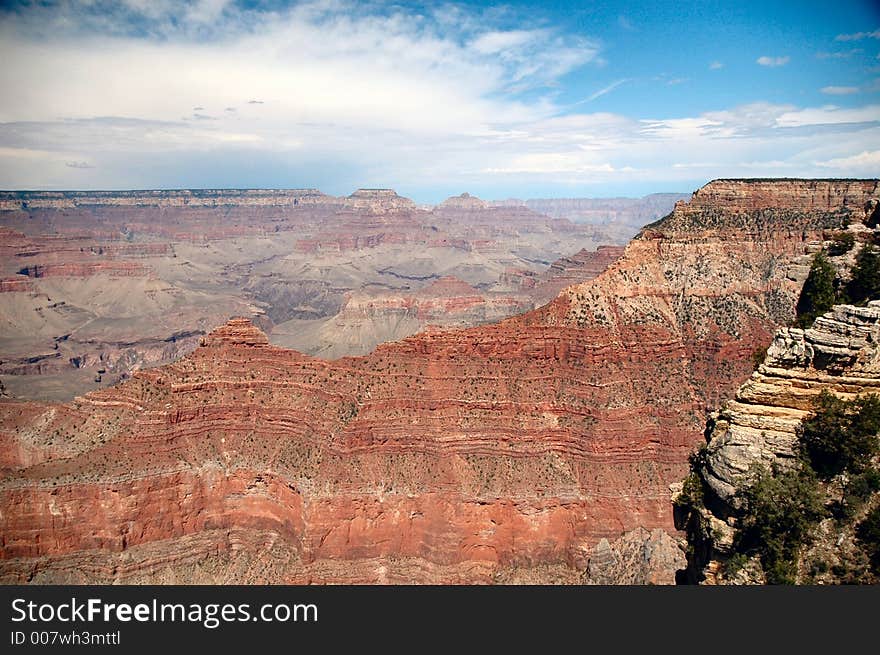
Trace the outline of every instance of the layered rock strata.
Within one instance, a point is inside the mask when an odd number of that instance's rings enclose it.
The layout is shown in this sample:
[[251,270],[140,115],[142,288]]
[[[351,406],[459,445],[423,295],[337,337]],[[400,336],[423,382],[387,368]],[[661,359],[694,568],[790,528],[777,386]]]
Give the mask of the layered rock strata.
[[0,424],[8,455],[0,490],[0,574],[9,582],[66,580],[280,582],[523,582],[635,581],[624,562],[658,552],[657,566],[646,567],[637,581],[670,582],[674,561],[663,534],[675,535],[668,486],[685,475],[688,455],[701,438],[706,409],[729,397],[751,370],[751,354],[792,316],[800,284],[788,274],[812,243],[862,214],[877,184],[869,180],[832,207],[801,209],[798,186],[775,185],[784,202],[719,197],[711,207],[684,205],[634,239],[621,258],[594,280],[569,287],[546,307],[495,324],[458,331],[430,332],[380,346],[370,355],[327,362],[268,344],[265,334],[244,319],[235,319],[208,335],[192,354],[168,366],[137,372],[130,381],[61,405],[0,402]]
[[815,321],[809,329],[781,328],[776,333],[763,362],[724,407],[710,416],[707,429],[707,444],[697,476],[704,489],[703,506],[699,507],[700,524],[690,525],[691,556],[683,580],[713,583],[736,581],[723,574],[725,561],[732,555],[740,503],[737,493],[750,485],[757,471],[796,466],[798,429],[802,421],[811,415],[818,395],[825,390],[846,400],[865,394],[880,392],[880,301],[872,301],[865,307],[838,305]]
[[[314,353],[339,356],[369,352],[377,343],[413,334],[443,313],[441,321],[461,327],[498,319],[534,307],[533,297],[499,282],[504,270],[513,267],[538,275],[552,260],[591,242],[586,230],[523,208],[489,208],[480,201],[449,204],[437,213],[421,208],[389,189],[362,189],[341,199],[307,189],[96,192],[0,192],[0,372],[11,394],[25,398],[64,399],[119,380],[138,368],[169,362],[194,349],[200,336],[234,315],[249,316],[270,332],[277,325],[276,341]],[[446,296],[431,303],[432,283],[453,275],[473,287],[458,304]],[[408,307],[416,302],[425,306],[424,312]],[[443,306],[455,309],[448,322]]]

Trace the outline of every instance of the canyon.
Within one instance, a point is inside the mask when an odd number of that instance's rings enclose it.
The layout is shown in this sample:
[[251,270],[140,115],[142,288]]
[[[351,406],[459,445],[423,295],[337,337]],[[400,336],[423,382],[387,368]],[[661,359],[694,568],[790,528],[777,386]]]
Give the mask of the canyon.
[[496,207],[470,195],[455,196],[433,208],[422,208],[390,189],[361,189],[346,197],[332,197],[314,189],[286,190],[224,190],[52,192],[0,192],[0,379],[13,397],[61,401],[127,379],[135,370],[171,362],[193,350],[201,337],[233,316],[247,316],[267,332],[274,343],[325,357],[366,354],[380,343],[405,337],[428,328],[465,327],[496,320],[537,307],[551,299],[562,283],[552,281],[551,264],[581,249],[579,259],[558,270],[567,282],[586,280],[600,272],[622,249],[596,251],[597,245],[624,243],[616,234],[617,218],[607,215],[602,224],[544,216],[522,205]]
[[[770,343],[777,328],[789,324],[815,247],[848,226],[870,224],[880,189],[877,180],[715,180],[638,233],[621,254],[606,250],[604,265],[579,252],[532,276],[512,266],[496,266],[498,284],[557,295],[541,306],[493,323],[460,329],[443,326],[375,346],[367,355],[323,359],[271,343],[262,323],[269,312],[245,312],[196,337],[199,346],[170,364],[137,370],[120,383],[61,403],[15,399],[0,400],[0,439],[4,443],[0,492],[0,577],[4,582],[403,583],[670,583],[685,564],[682,535],[674,526],[672,490],[688,471],[688,456],[702,439],[707,413],[729,398],[753,372],[752,354]],[[482,298],[464,260],[431,281],[433,291],[382,302],[418,321],[454,316],[466,305],[478,307],[488,321],[496,318],[495,298]],[[320,224],[300,248],[317,252],[384,247],[383,239],[353,240],[341,237],[338,223],[402,226],[411,207],[382,193],[376,210],[344,212],[329,228]],[[404,244],[454,243],[443,213],[471,216],[490,210],[466,196],[434,210],[428,228],[387,230]],[[472,252],[491,252],[497,233],[518,228],[531,210],[521,208],[494,227],[477,224],[468,241]],[[243,234],[266,221],[247,222],[252,205],[235,208],[240,221],[223,221],[222,232]],[[352,299],[347,311],[351,321],[371,312],[369,301]],[[397,276],[419,277],[423,270],[409,262],[396,267]],[[575,223],[564,222],[561,232],[584,240]],[[325,200],[308,201],[306,213],[323,211]],[[21,218],[12,239],[28,239]],[[592,280],[578,275],[605,266]],[[53,279],[27,275],[27,285]],[[169,223],[156,230],[179,230],[181,224]],[[552,231],[552,218],[535,229]],[[236,307],[213,303],[219,313]]]

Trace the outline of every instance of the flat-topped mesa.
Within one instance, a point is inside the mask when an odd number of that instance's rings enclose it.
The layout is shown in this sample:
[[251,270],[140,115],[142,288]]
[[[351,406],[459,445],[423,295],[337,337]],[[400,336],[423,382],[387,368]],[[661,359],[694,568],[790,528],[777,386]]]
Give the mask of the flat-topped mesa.
[[781,179],[726,179],[712,181],[695,192],[689,201],[678,201],[671,214],[643,228],[638,237],[652,239],[671,234],[730,231],[734,230],[742,233],[781,236],[793,234],[798,230],[828,230],[841,229],[850,222],[868,223],[880,196],[880,187],[877,180],[801,180]]
[[489,204],[482,200],[466,192],[457,196],[453,196],[448,198],[434,209],[440,211],[451,209],[461,211],[474,211],[488,208]]
[[751,211],[770,208],[804,211],[835,211],[841,208],[853,210],[863,210],[868,200],[879,192],[877,179],[813,179],[809,180],[779,178],[775,179],[717,179],[707,184],[694,193],[689,205],[693,209],[713,208],[737,211]]
[[448,275],[435,280],[418,292],[418,295],[428,298],[458,296],[472,296],[479,295],[480,292],[468,283],[453,275]]
[[309,205],[320,204],[337,204],[339,200],[316,189],[199,189],[108,191],[0,191],[0,211],[17,211],[25,209],[69,209],[79,207],[104,206],[162,207],[273,206]]
[[233,345],[256,346],[267,346],[269,342],[266,334],[252,323],[249,319],[241,317],[228,319],[227,323],[217,328],[201,339],[200,346],[205,347],[217,347]]
[[361,188],[344,199],[344,207],[351,209],[358,209],[371,211],[375,213],[382,213],[398,211],[409,211],[414,210],[418,207],[411,199],[400,196],[393,189],[377,188]]

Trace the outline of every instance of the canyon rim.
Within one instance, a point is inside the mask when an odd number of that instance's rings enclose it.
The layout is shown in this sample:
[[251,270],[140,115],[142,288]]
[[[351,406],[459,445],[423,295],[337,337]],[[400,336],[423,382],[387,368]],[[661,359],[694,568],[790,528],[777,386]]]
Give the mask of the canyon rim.
[[[833,234],[852,225],[861,234],[873,233],[878,196],[878,180],[729,180],[712,181],[638,234],[598,276],[563,287],[549,304],[497,322],[464,329],[435,329],[376,347],[370,354],[326,360],[274,345],[253,318],[232,317],[200,338],[197,349],[170,364],[135,370],[127,380],[62,403],[8,399],[0,403],[3,448],[1,573],[6,582],[399,583],[672,583],[685,564],[682,535],[674,528],[671,486],[686,476],[688,456],[701,441],[707,415],[752,374],[754,352],[769,344],[776,329],[791,322],[813,252]],[[412,207],[396,199],[375,215],[392,223]]]

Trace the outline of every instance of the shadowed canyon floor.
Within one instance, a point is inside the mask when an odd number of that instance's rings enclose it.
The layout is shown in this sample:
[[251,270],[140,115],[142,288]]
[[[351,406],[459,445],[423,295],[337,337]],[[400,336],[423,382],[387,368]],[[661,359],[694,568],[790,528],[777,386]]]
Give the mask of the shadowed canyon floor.
[[565,285],[592,278],[623,252],[621,247],[595,251],[597,244],[624,244],[640,224],[671,209],[674,196],[657,201],[608,200],[597,211],[572,222],[558,213],[548,218],[520,204],[495,207],[465,193],[427,210],[389,190],[361,190],[343,199],[314,191],[211,191],[79,192],[0,192],[0,380],[11,395],[24,398],[62,400],[125,379],[132,371],[173,361],[194,349],[200,337],[235,315],[250,317],[270,335],[271,342],[328,358],[367,353],[379,343],[403,338],[426,328],[465,327],[502,319],[546,303]]
[[[643,229],[615,262],[595,279],[564,288],[550,304],[494,324],[459,330],[430,331],[379,346],[369,355],[326,361],[273,345],[251,319],[236,318],[201,338],[201,347],[172,364],[135,372],[129,380],[63,404],[0,401],[0,432],[5,452],[0,490],[0,577],[7,582],[599,582],[671,582],[684,561],[673,524],[670,485],[686,475],[688,454],[701,439],[707,409],[720,405],[752,373],[752,353],[770,342],[775,329],[791,320],[813,246],[849,223],[863,223],[879,192],[876,180],[715,180],[664,219]],[[459,292],[460,283],[445,279],[440,284]],[[434,311],[414,298],[415,311]]]

